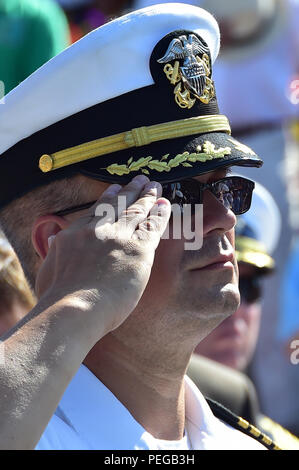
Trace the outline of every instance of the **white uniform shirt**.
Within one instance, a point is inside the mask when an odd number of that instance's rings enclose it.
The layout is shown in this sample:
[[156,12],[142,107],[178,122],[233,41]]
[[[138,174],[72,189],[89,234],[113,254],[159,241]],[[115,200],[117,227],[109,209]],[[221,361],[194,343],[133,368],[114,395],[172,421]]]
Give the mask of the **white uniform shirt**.
[[214,416],[207,402],[194,384],[189,378],[185,376],[186,426],[185,437],[180,441],[165,441],[156,439],[151,435],[136,421],[125,407],[89,370],[86,366],[82,365],[67,388],[55,413],[48,424],[36,448],[38,450],[162,450],[213,449],[266,449],[263,445],[253,439],[225,424]]

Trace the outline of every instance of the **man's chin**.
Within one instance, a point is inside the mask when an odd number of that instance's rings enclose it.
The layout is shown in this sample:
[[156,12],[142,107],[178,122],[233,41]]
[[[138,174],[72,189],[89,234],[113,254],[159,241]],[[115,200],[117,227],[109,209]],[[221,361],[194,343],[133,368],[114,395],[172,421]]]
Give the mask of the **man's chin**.
[[240,303],[240,295],[238,286],[234,283],[231,283],[226,285],[221,289],[220,294],[223,300],[223,312],[227,312],[228,316],[236,312],[239,307]]
[[207,335],[206,328],[211,331],[223,321],[238,309],[240,298],[238,288],[233,284],[211,288],[205,288],[198,289],[192,288],[184,289],[184,293],[176,297],[176,303],[175,310],[180,312],[180,318],[187,318],[195,326],[197,320],[198,323],[198,328],[203,330],[204,334]]
[[230,283],[223,286],[217,286],[210,290],[207,290],[204,294],[204,302],[201,303],[204,307],[204,312],[210,317],[214,316],[219,317],[219,322],[230,316],[235,313],[239,306],[240,302],[240,296],[238,288],[235,284]]

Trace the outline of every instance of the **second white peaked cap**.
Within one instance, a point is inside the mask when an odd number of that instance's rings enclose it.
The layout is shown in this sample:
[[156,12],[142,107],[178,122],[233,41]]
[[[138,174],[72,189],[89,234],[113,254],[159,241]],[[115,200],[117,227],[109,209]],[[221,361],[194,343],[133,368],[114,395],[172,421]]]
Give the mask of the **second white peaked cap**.
[[255,189],[253,193],[251,207],[249,211],[238,217],[238,221],[235,229],[236,233],[236,251],[238,260],[255,266],[260,271],[266,273],[270,272],[275,266],[275,262],[272,256],[276,249],[279,243],[281,234],[281,217],[277,203],[269,191],[259,183],[255,182]]
[[221,167],[234,165],[261,166],[262,161],[253,151],[230,137],[230,128],[227,118],[219,113],[212,74],[212,66],[219,52],[220,38],[217,22],[207,11],[190,5],[170,3],[157,5],[129,13],[93,31],[49,61],[6,96],[4,104],[0,105],[0,208],[20,196],[41,185],[79,173],[107,182],[125,184],[139,173],[147,174],[151,179],[163,182],[176,181]]
[[262,243],[266,252],[270,255],[276,250],[281,234],[281,215],[277,203],[272,195],[264,186],[259,183],[255,182],[255,189],[252,196],[251,208],[248,212],[240,216],[239,219],[242,219],[255,235],[255,239]]

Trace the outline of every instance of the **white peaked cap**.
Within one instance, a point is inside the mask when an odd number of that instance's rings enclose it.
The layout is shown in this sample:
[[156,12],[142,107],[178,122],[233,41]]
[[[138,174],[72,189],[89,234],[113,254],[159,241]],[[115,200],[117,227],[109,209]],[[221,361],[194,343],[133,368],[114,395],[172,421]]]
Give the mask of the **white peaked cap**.
[[[133,3],[132,7],[135,9],[139,9],[154,5],[154,4],[161,3],[161,2],[153,0],[136,0]],[[178,3],[182,3],[191,5],[196,6],[200,6],[201,0],[178,0]],[[163,2],[164,3],[172,3],[172,1],[170,0],[163,0]]]
[[[0,105],[0,155],[19,141],[56,122],[96,104],[154,83],[149,68],[149,59],[154,47],[161,38],[180,26],[198,33],[209,46],[213,63],[218,55],[220,44],[220,35],[218,25],[212,15],[202,9],[188,5],[168,3],[143,9],[115,20],[93,31],[49,61],[13,90],[5,98],[5,104]],[[120,72],[123,77],[119,79]]]
[[219,52],[220,36],[218,24],[212,15],[199,7],[180,3],[158,4],[124,15],[94,30],[53,58],[4,97],[4,104],[0,104],[0,208],[38,187],[77,174],[112,183],[126,184],[137,174],[146,174],[150,179],[164,183],[176,181],[232,165],[260,167],[263,163],[253,150],[241,144],[232,137],[228,119],[219,112],[213,78],[212,66]]
[[[218,20],[221,18],[230,18],[241,13],[249,13],[257,15],[266,15],[272,14],[277,0],[242,0],[238,1],[234,0],[227,0],[223,1],[219,0],[178,0],[178,2],[205,8],[216,16]],[[155,0],[136,0],[133,3],[132,8],[137,9],[147,7],[161,2]],[[163,0],[163,3],[171,3],[171,0]]]

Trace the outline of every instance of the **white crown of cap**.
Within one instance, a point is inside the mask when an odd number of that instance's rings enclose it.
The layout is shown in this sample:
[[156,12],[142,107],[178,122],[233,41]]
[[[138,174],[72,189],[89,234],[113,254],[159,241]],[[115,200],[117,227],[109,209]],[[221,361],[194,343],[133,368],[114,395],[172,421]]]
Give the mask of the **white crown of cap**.
[[[153,0],[135,0],[133,3],[132,8],[137,10],[138,9],[144,8],[159,3],[173,3],[173,0],[162,0],[161,2]],[[196,6],[200,6],[201,0],[177,0],[177,3],[182,3]]]
[[271,255],[278,245],[281,232],[281,217],[278,206],[270,192],[263,186],[255,181],[255,188],[253,192],[251,206],[250,210],[241,216],[240,217],[254,232],[257,236],[257,238],[264,246],[268,254]]
[[213,16],[201,8],[179,3],[168,3],[156,5],[130,13],[104,25],[93,31],[52,59],[40,68],[6,96],[4,104],[0,104],[0,155],[21,140],[65,118],[94,105],[154,83],[149,68],[150,57],[155,46],[164,36],[175,30],[190,30],[200,35],[209,47],[213,63],[219,53],[220,41],[219,27]]
[[[219,0],[177,0],[177,2],[206,8],[215,15],[218,19],[229,18],[242,14],[250,13],[257,16],[271,14],[275,6],[276,0],[243,0],[239,1],[233,0],[227,0],[223,1]],[[147,7],[158,3],[162,3],[162,1],[152,0],[135,0],[131,9],[137,9]],[[163,0],[163,3],[172,3],[174,0]]]

